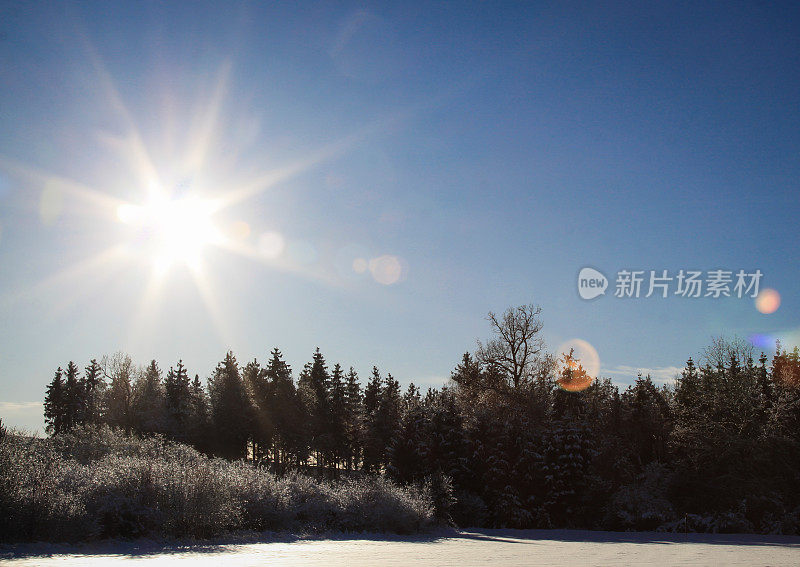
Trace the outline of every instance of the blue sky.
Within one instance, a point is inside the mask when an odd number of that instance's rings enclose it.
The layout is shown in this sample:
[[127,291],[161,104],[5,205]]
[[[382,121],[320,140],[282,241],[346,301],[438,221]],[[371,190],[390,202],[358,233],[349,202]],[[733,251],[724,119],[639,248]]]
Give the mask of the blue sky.
[[[297,371],[318,345],[329,361],[354,366],[364,377],[374,363],[407,384],[440,385],[465,351],[490,333],[485,313],[531,302],[541,305],[546,343],[553,350],[569,339],[582,339],[597,349],[602,374],[628,384],[641,367],[664,379],[718,335],[764,335],[797,345],[800,329],[797,277],[800,152],[800,43],[797,6],[777,4],[582,3],[304,3],[298,6],[228,3],[86,2],[36,6],[6,1],[0,10],[0,417],[13,424],[41,428],[41,400],[55,367],[123,350],[142,364],[154,357],[164,369],[180,359],[205,378],[230,347],[241,360],[262,359],[277,345]],[[141,207],[154,180],[169,197],[225,201],[211,219],[225,246],[202,246],[197,272],[178,259],[154,276],[154,246],[140,228],[121,222],[120,203]],[[778,290],[782,304],[771,315],[758,312],[751,298],[614,298],[614,278],[619,270],[704,270],[763,271],[761,286]],[[577,294],[577,273],[583,266],[595,266],[611,280],[607,295],[585,302]]]

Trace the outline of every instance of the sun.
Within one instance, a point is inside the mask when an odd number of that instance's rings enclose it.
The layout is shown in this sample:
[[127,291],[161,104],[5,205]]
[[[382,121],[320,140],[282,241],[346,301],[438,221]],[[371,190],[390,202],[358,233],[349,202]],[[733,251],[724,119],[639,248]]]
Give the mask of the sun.
[[219,244],[221,235],[213,222],[213,216],[215,209],[213,201],[190,197],[170,198],[164,195],[152,195],[145,205],[126,203],[120,204],[117,209],[117,217],[122,223],[134,227],[137,231],[136,243],[153,263],[154,270],[161,275],[174,265],[181,264],[196,270],[201,262],[203,249],[212,244]]

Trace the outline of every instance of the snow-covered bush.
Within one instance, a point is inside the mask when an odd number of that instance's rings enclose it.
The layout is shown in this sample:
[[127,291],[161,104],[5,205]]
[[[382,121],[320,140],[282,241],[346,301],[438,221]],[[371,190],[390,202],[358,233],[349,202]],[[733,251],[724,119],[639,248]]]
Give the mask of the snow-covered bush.
[[48,439],[32,439],[10,434],[0,444],[0,541],[46,540],[61,541],[108,537],[173,536],[207,537],[233,530],[311,531],[328,530],[413,532],[433,524],[433,504],[419,491],[399,487],[385,479],[372,477],[338,482],[321,482],[296,473],[281,478],[249,464],[209,458],[184,445],[153,438],[137,439],[108,430],[81,432]]
[[635,483],[623,486],[612,496],[606,516],[606,524],[613,529],[630,530],[653,530],[673,520],[675,515],[673,507],[665,495],[667,471],[663,466],[657,463],[651,463],[637,478]]

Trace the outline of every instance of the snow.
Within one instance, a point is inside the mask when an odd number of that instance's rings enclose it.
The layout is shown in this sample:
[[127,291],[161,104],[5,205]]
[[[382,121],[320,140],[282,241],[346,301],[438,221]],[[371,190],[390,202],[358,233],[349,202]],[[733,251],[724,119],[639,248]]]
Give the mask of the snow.
[[336,535],[323,539],[300,539],[289,537],[277,537],[268,542],[250,542],[240,539],[185,546],[167,545],[147,541],[131,542],[104,542],[78,547],[37,544],[11,546],[0,550],[0,561],[9,566],[88,565],[115,565],[133,562],[145,565],[191,565],[195,567],[226,565],[247,566],[266,565],[321,565],[342,566],[380,565],[384,567],[407,565],[449,565],[461,567],[490,564],[501,566],[534,565],[776,565],[798,565],[800,561],[800,536],[638,533],[600,532],[565,530],[482,530],[449,531],[427,536]]

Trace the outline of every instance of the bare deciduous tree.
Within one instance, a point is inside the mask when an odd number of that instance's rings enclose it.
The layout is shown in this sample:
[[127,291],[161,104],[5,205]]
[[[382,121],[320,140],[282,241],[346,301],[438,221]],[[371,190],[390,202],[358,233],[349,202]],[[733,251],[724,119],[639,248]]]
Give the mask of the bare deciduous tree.
[[521,385],[527,384],[539,365],[544,348],[544,342],[541,336],[542,323],[540,319],[541,307],[530,304],[507,309],[500,318],[490,311],[487,317],[496,336],[484,344],[478,341],[477,357],[487,368],[503,375],[514,389],[518,389]]

